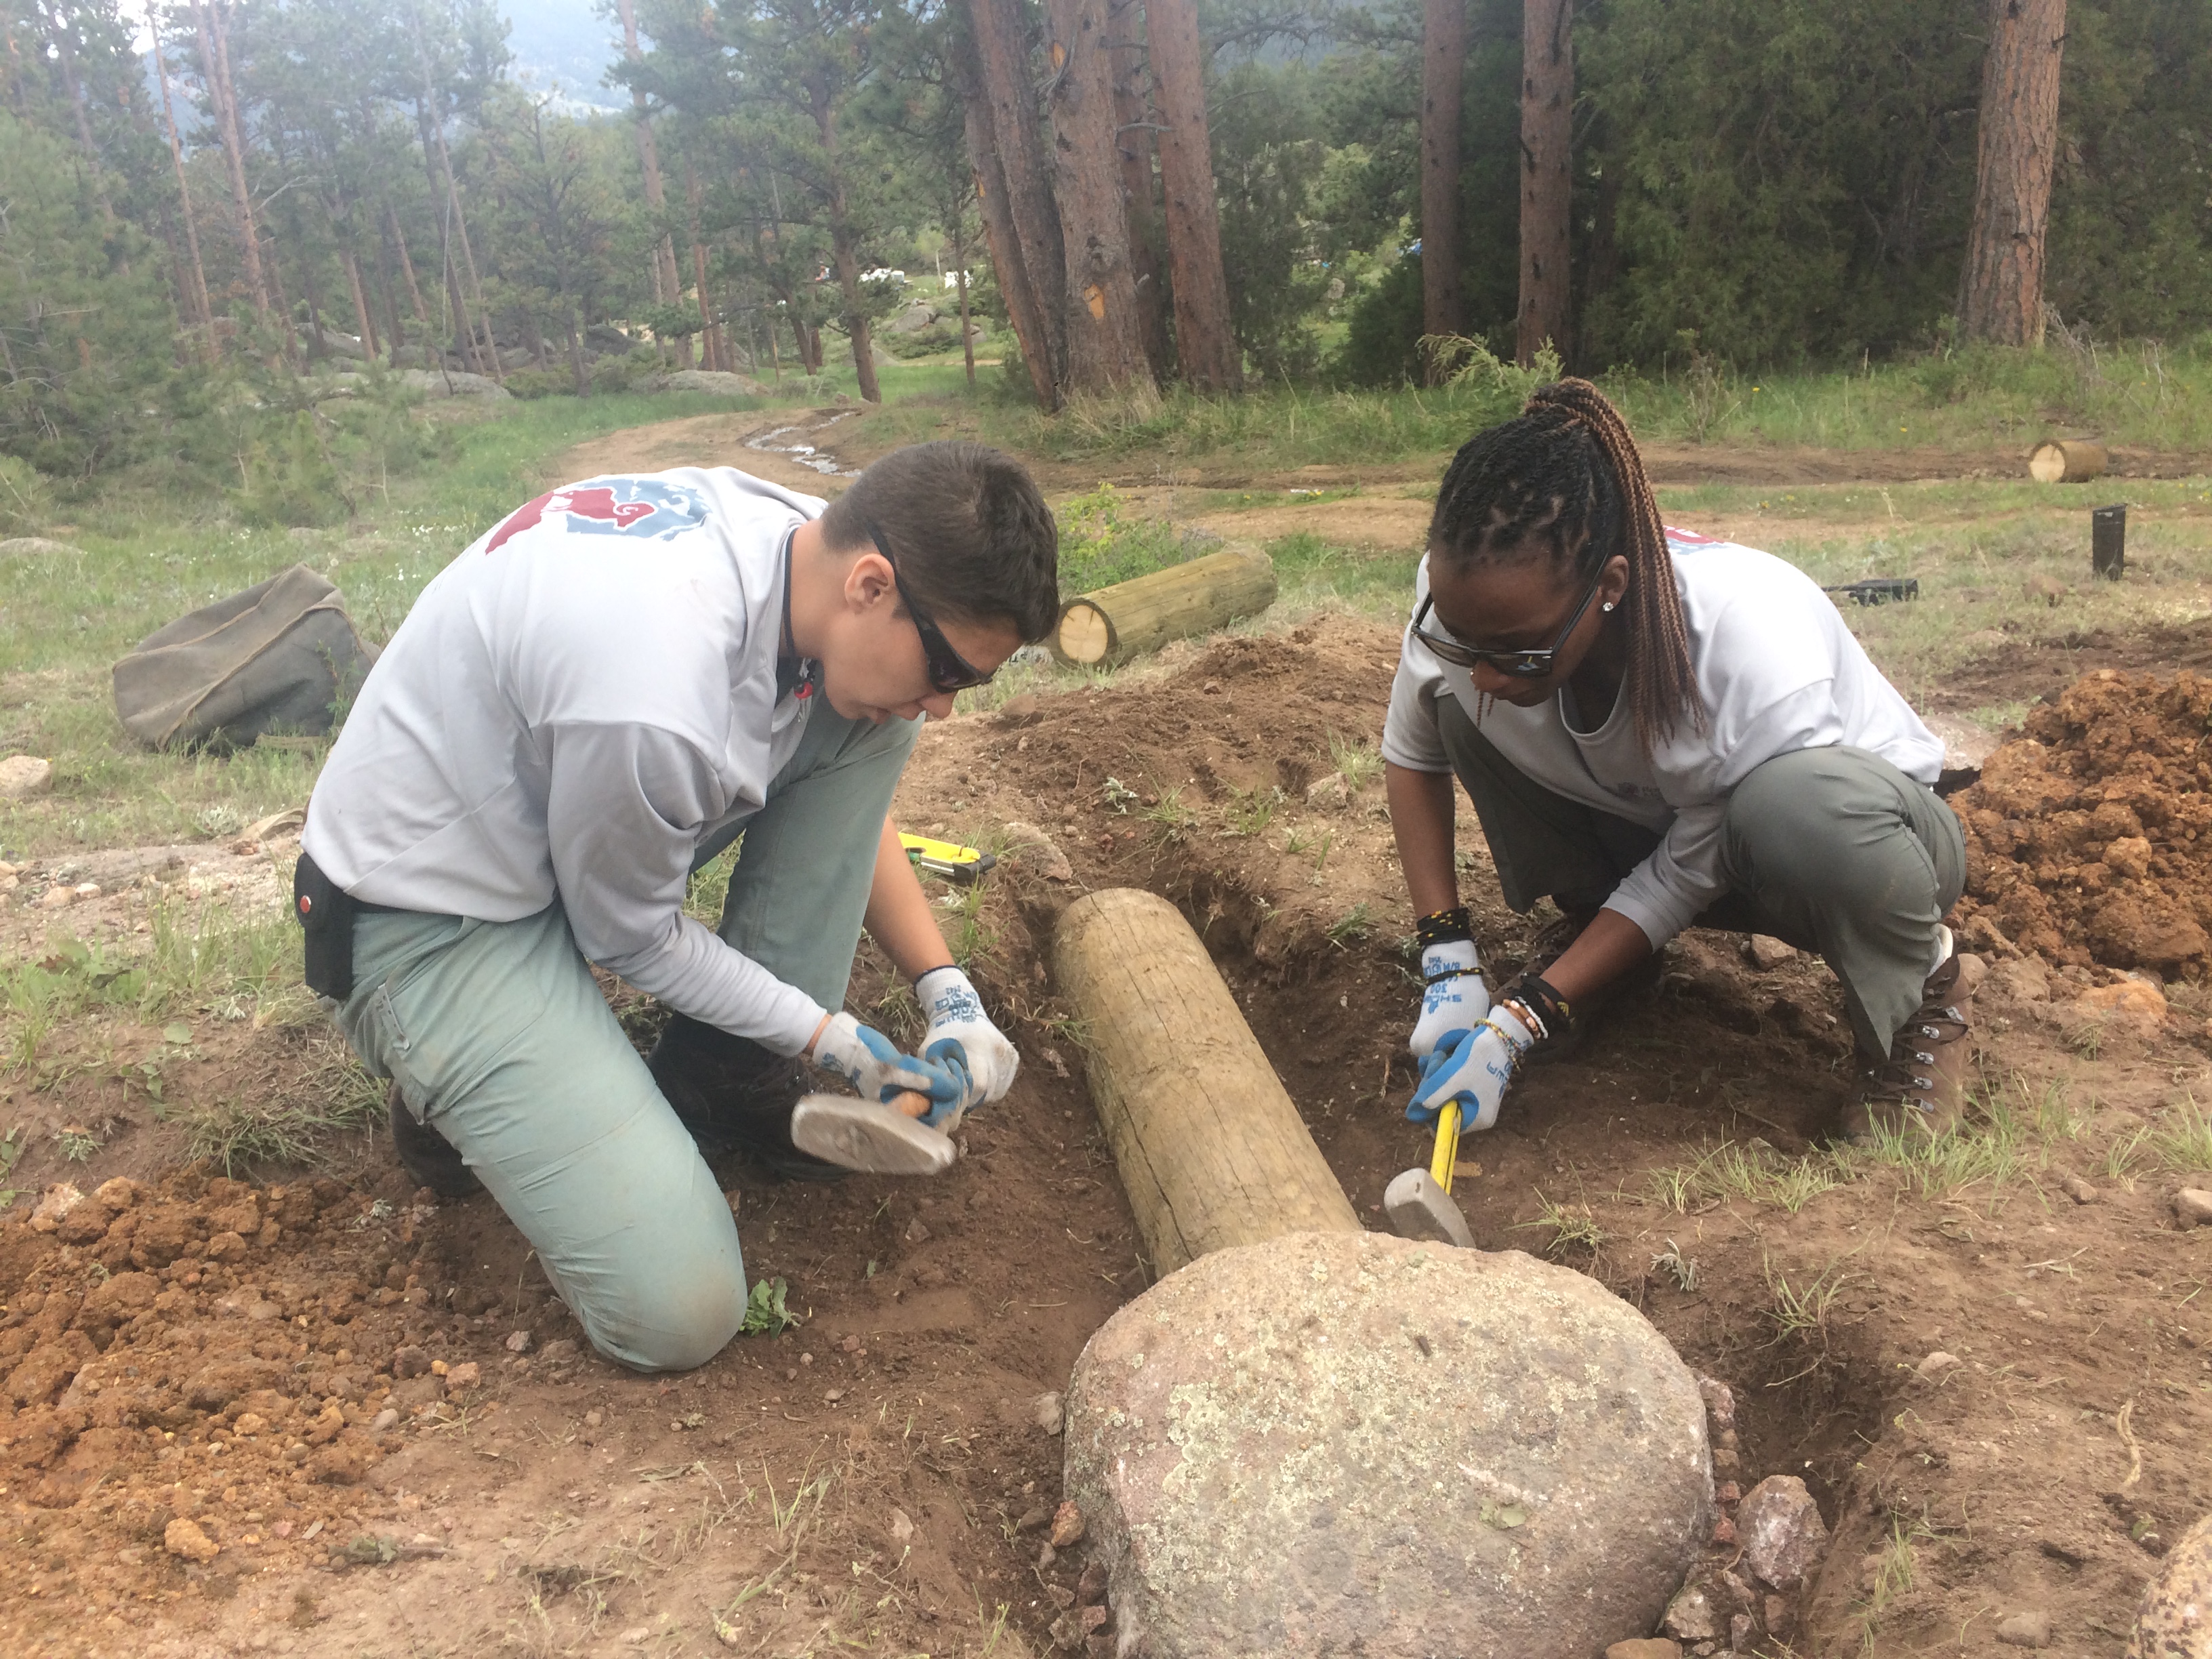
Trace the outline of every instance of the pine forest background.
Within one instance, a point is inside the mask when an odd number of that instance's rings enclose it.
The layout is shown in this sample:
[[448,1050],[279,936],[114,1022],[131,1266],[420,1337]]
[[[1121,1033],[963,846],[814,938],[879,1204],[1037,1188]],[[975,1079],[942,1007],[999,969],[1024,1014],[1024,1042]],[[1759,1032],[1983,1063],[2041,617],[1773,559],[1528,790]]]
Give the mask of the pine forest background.
[[249,520],[328,522],[361,479],[360,453],[404,466],[435,437],[406,414],[423,376],[483,375],[522,398],[617,393],[688,369],[805,386],[834,368],[874,400],[878,367],[902,359],[957,366],[984,395],[1042,407],[1182,387],[1221,398],[1252,387],[1421,385],[1491,357],[1625,376],[1741,374],[1919,361],[1971,382],[1995,348],[2130,342],[2154,364],[2212,353],[2212,6],[2190,0],[630,0],[592,10],[477,0],[198,0],[129,10],[112,0],[0,0],[0,534],[118,470],[229,493]]

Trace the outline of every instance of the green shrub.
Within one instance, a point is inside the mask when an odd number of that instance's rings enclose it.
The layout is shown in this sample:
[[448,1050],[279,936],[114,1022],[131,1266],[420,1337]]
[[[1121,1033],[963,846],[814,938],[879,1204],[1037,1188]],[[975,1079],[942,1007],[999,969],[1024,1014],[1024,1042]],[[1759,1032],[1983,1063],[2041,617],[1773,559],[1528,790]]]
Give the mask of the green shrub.
[[52,517],[53,499],[51,483],[26,461],[0,453],[0,532],[15,536],[36,532]]

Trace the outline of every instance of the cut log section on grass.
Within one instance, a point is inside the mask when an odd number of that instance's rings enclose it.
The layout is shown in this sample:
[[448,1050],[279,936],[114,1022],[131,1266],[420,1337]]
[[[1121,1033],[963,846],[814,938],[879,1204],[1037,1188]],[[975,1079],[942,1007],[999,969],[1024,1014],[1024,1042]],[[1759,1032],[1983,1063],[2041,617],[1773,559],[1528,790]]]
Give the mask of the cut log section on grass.
[[2039,483],[2083,483],[2104,475],[2107,466],[2107,453],[2103,445],[2081,441],[2050,441],[2038,445],[2030,456],[2029,469],[2032,477]]
[[1277,581],[1271,559],[1258,551],[1230,549],[1080,596],[1065,605],[1050,645],[1055,657],[1066,665],[1089,666],[1119,661],[1177,639],[1207,632],[1265,610],[1276,599]]
[[1155,1274],[1164,1276],[1210,1251],[1301,1232],[1360,1232],[1358,1218],[1196,935],[1171,902],[1143,890],[1106,889],[1071,904],[1059,921],[1054,948],[1058,984],[1088,1030],[1087,1079]]

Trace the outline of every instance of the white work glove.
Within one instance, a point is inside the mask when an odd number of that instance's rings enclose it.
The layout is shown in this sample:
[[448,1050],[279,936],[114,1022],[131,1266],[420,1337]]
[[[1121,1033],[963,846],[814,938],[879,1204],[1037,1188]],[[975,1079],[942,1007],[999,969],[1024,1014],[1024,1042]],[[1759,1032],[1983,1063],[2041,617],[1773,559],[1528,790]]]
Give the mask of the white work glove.
[[1476,1029],[1446,1038],[1423,1063],[1418,1088],[1406,1111],[1408,1118],[1416,1122],[1432,1123],[1446,1103],[1458,1102],[1462,1132],[1486,1131],[1495,1126],[1505,1092],[1535,1038],[1507,1006],[1500,1006]]
[[967,1079],[944,1064],[902,1054],[886,1036],[860,1023],[848,1012],[840,1012],[831,1016],[811,1048],[813,1064],[851,1084],[864,1098],[890,1104],[899,1094],[911,1092],[927,1095],[933,1103],[929,1122],[947,1107],[957,1104],[963,1095]]
[[970,981],[960,968],[948,965],[926,972],[915,983],[915,994],[929,1024],[921,1046],[922,1057],[951,1071],[963,1085],[957,1100],[936,1105],[924,1121],[949,1133],[972,1108],[1002,1098],[1014,1080],[1019,1061],[1017,1050],[989,1019]]
[[1421,969],[1425,986],[1420,1013],[1408,1044],[1414,1057],[1425,1060],[1443,1040],[1478,1027],[1490,1010],[1490,994],[1479,971],[1478,949],[1471,939],[1460,939],[1430,945],[1421,954]]

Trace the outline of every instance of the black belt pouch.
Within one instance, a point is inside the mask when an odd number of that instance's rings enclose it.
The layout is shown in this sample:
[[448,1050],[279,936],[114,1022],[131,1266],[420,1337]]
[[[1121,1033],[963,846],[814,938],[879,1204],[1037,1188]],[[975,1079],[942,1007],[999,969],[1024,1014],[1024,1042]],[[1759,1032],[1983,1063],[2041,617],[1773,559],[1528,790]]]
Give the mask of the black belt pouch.
[[331,880],[303,851],[297,860],[295,878],[295,915],[305,932],[305,981],[317,994],[343,1001],[351,995],[354,981],[353,945],[357,902]]

